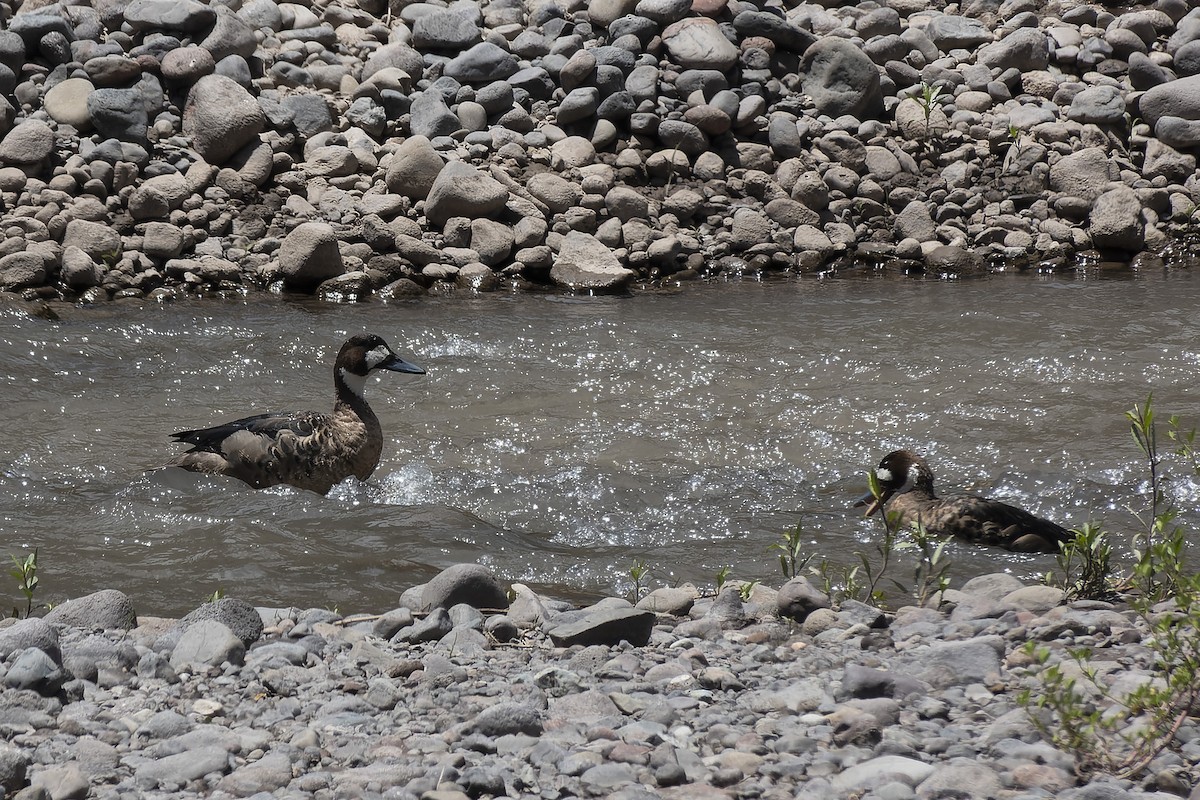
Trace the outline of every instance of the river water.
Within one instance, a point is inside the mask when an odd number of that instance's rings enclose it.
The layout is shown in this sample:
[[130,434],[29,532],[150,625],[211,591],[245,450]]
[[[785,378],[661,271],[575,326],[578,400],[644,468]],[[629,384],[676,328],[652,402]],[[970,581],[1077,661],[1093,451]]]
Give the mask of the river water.
[[[783,580],[773,543],[802,522],[806,553],[836,569],[875,555],[883,531],[850,505],[865,488],[865,471],[889,450],[907,446],[927,454],[942,490],[990,494],[1071,526],[1102,521],[1123,544],[1145,502],[1146,478],[1123,413],[1153,390],[1158,413],[1198,420],[1200,275],[1182,271],[1148,274],[995,275],[970,281],[818,277],[685,285],[681,290],[597,298],[530,294],[435,298],[404,304],[319,305],[270,297],[55,308],[61,320],[48,321],[0,306],[0,424],[0,557],[39,550],[39,600],[52,603],[103,588],[123,589],[141,614],[183,614],[218,590],[254,603],[379,612],[393,607],[400,592],[458,561],[487,563],[502,577],[571,600],[631,590],[630,568],[644,562],[649,588],[689,581],[710,589],[725,565],[731,577],[777,585]],[[332,407],[331,362],[344,338],[363,329],[380,334],[428,375],[384,374],[367,387],[387,439],[380,467],[366,484],[350,480],[325,497],[285,487],[256,492],[234,481],[157,468],[179,450],[167,435],[262,411]],[[1001,569],[1029,579],[1053,567],[1054,558],[955,544],[948,548],[953,583]],[[1191,525],[1200,488],[1173,462],[1170,491]],[[5,579],[0,598],[19,599],[15,580]],[[893,574],[907,581],[912,561],[904,555]]]

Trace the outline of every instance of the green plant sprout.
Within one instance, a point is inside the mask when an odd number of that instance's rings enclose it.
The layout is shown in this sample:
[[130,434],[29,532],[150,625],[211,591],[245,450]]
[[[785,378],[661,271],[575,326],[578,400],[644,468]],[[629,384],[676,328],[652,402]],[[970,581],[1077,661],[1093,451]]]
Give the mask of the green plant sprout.
[[717,571],[715,580],[716,586],[716,593],[719,595],[723,587],[730,577],[732,571],[732,567],[728,565],[724,565]]
[[795,527],[781,534],[782,542],[777,542],[770,545],[769,550],[779,551],[779,564],[785,580],[790,580],[800,575],[813,555],[801,556],[804,546],[803,519]]
[[[39,583],[37,575],[38,565],[38,549],[36,548],[23,561],[10,553],[10,559],[15,567],[10,571],[10,575],[18,581],[18,588],[24,595],[26,599],[26,605],[23,616],[27,618],[31,616],[34,608],[33,599],[35,591]],[[14,606],[12,614],[13,618],[21,616],[20,610]]]
[[629,573],[633,581],[633,602],[636,603],[640,600],[645,589],[643,581],[650,571],[644,560],[639,559],[630,569]]
[[[1057,561],[1063,576],[1053,576],[1073,600],[1092,597],[1111,599],[1121,590],[1134,592],[1131,607],[1148,632],[1143,644],[1156,676],[1127,691],[1117,691],[1115,679],[1106,678],[1092,662],[1092,650],[1085,648],[1068,650],[1064,658],[1051,662],[1052,649],[1031,642],[1025,646],[1040,692],[1025,689],[1017,696],[1038,730],[1055,745],[1076,755],[1076,770],[1084,776],[1099,772],[1132,779],[1143,773],[1157,755],[1172,744],[1184,722],[1200,708],[1200,574],[1184,572],[1185,536],[1164,488],[1164,454],[1160,451],[1152,394],[1125,415],[1149,476],[1149,507],[1143,516],[1132,510],[1143,528],[1134,534],[1130,547],[1133,563],[1129,576],[1120,581],[1114,579],[1110,565],[1112,549],[1099,526],[1082,525],[1075,541],[1064,545]],[[1194,429],[1183,430],[1177,417],[1169,418],[1167,438],[1175,444],[1174,454],[1190,467],[1194,476],[1200,476]]]

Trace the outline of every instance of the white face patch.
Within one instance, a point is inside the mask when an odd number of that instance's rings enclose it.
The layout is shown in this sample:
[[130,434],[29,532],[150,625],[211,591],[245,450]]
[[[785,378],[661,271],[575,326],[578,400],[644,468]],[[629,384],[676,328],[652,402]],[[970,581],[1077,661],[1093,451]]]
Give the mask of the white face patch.
[[366,353],[365,360],[369,370],[373,370],[391,357],[391,353],[385,346],[380,346]]
[[366,377],[353,374],[343,368],[339,368],[339,376],[348,389],[360,398],[364,396]]
[[881,467],[876,470],[876,478],[882,483],[887,483],[893,481],[893,474],[888,468]]

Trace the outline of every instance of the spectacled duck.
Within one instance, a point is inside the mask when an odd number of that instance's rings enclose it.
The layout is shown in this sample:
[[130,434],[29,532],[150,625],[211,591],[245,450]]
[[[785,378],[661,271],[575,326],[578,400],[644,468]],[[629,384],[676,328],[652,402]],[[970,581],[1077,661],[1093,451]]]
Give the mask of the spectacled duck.
[[940,498],[935,495],[933,474],[924,458],[908,450],[898,450],[886,455],[874,470],[882,491],[878,499],[868,492],[855,505],[868,505],[865,516],[869,516],[886,506],[888,513],[899,512],[901,525],[908,526],[919,521],[931,535],[938,537],[953,536],[980,544],[996,545],[1016,552],[1058,552],[1060,543],[1073,539],[1073,534],[1055,523],[1001,502],[976,495],[958,494]]
[[235,477],[257,489],[284,483],[323,494],[350,475],[366,481],[379,463],[383,440],[380,422],[363,396],[367,378],[375,369],[422,375],[424,370],[398,356],[383,339],[376,335],[358,334],[344,342],[334,364],[335,405],[331,414],[312,412],[259,414],[209,428],[181,431],[171,434],[176,441],[193,447],[168,464],[191,471]]

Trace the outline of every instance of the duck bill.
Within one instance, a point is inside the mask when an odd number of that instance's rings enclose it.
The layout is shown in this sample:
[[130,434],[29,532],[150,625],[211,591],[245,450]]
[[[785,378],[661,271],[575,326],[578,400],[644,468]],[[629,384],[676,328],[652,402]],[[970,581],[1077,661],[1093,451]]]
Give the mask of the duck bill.
[[863,517],[868,517],[876,513],[884,505],[891,494],[890,492],[885,492],[877,499],[869,490],[854,503],[854,507],[868,506]]
[[405,360],[399,356],[393,354],[389,359],[379,364],[378,369],[382,369],[411,374],[426,374],[424,369],[412,363]]

